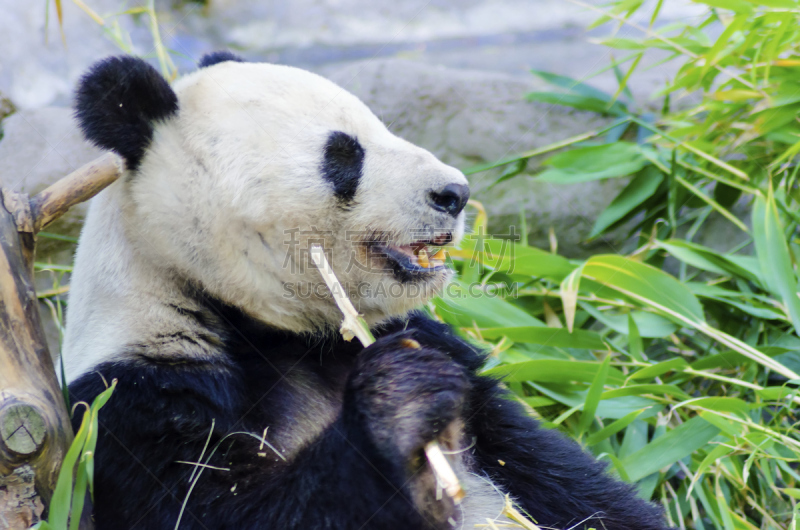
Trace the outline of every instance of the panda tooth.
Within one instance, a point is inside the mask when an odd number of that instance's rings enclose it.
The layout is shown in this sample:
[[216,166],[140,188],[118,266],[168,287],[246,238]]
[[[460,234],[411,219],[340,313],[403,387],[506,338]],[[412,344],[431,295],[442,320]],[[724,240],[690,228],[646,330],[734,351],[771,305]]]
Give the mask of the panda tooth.
[[424,247],[418,251],[417,258],[418,265],[425,268],[429,268],[429,263],[427,251]]

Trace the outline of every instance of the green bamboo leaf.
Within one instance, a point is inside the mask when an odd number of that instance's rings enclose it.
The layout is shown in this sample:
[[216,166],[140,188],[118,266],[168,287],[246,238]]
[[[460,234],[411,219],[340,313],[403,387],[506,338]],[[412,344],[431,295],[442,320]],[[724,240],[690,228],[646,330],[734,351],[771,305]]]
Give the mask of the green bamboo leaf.
[[660,136],[670,141],[715,165],[733,174],[746,181],[750,180],[748,175],[741,170],[731,165],[687,142],[683,142],[671,135],[666,133],[649,123],[633,115],[627,117],[633,122],[650,131],[655,134]]
[[649,163],[638,144],[622,141],[601,145],[575,148],[555,155],[544,162],[549,168],[536,176],[537,180],[565,184],[573,184],[608,178],[622,177],[636,173]]
[[695,472],[687,492],[687,496],[690,495],[698,479],[700,479],[711,464],[733,452],[733,448],[726,445],[718,445],[709,452],[700,464]]
[[719,429],[699,417],[694,417],[651,442],[638,451],[621,460],[631,481],[636,481],[647,476],[688,456],[705,445],[719,433]]
[[[662,410],[663,406],[650,399],[637,396],[623,396],[608,399],[604,398],[600,401],[595,416],[606,419],[619,419],[636,410],[646,410],[642,414],[641,419],[652,417]],[[572,382],[539,382],[530,381],[526,383],[546,396],[569,407],[573,407],[577,410],[582,410],[585,403],[587,391],[586,385],[581,383],[572,384]],[[612,367],[609,372],[609,384],[619,384],[613,381],[621,373]],[[593,374],[584,374],[591,382]]]
[[647,50],[647,45],[639,40],[627,38],[607,38],[599,41],[599,44],[615,49],[634,50]]
[[534,326],[527,326],[523,327],[506,327],[484,328],[479,331],[484,338],[494,339],[505,336],[514,342],[541,344],[556,347],[601,350],[607,348],[600,335],[592,331],[582,330],[575,330],[570,333],[566,328],[561,328]]
[[784,126],[793,122],[792,116],[796,115],[800,109],[800,105],[795,104],[778,107],[768,108],[753,115],[751,118],[754,119],[753,128],[758,136],[764,135],[780,129]]
[[[465,284],[472,285],[477,283],[482,272],[483,266],[482,260],[484,256],[484,242],[487,232],[488,217],[482,204],[478,203],[476,205],[477,214],[473,224],[473,230],[468,239],[474,243],[474,249],[471,253],[467,253],[467,259],[465,260],[461,269],[461,278]],[[456,252],[450,251],[450,256],[455,258]]]
[[552,152],[602,135],[610,131],[626,124],[630,121],[628,117],[624,117],[600,128],[567,138],[544,146],[529,150],[519,154],[508,157],[492,162],[479,164],[468,168],[463,171],[465,175],[469,175],[495,168],[519,162],[520,160],[527,159]]
[[589,236],[590,239],[596,237],[636,208],[653,195],[663,181],[663,174],[654,168],[650,172],[646,167],[613,199],[611,203],[597,218]]
[[704,482],[700,482],[694,492],[699,500],[700,500],[705,511],[711,519],[716,529],[720,529],[722,525],[719,512],[716,502],[712,502],[714,498],[709,487]]
[[798,394],[799,389],[782,386],[783,387],[771,387],[767,387],[755,391],[762,399],[772,401],[779,401]]
[[525,397],[521,398],[524,402],[533,408],[544,407],[550,406],[556,403],[556,401],[548,397],[542,396],[534,396],[532,397]]
[[618,451],[619,458],[623,459],[646,447],[648,442],[648,436],[649,428],[648,424],[640,419],[631,423],[629,427],[625,431],[622,443]]
[[741,435],[745,427],[740,422],[735,422],[721,415],[711,411],[703,410],[698,413],[702,419],[713,425],[726,434],[731,437],[737,437]]
[[445,290],[442,296],[435,298],[433,302],[437,314],[446,322],[457,327],[471,327],[475,325],[483,328],[506,327],[545,326],[544,322],[534,317],[522,309],[497,296],[483,293],[479,285],[465,285],[460,282],[453,282]]
[[605,400],[625,396],[638,396],[643,394],[664,395],[672,396],[682,400],[687,400],[692,398],[677,386],[669,384],[642,384],[640,385],[628,385],[621,388],[609,390],[603,393],[602,399]]
[[[612,97],[613,101],[616,101],[619,97],[623,92],[629,100],[633,100],[632,94],[628,85],[629,79],[636,69],[639,63],[645,54],[642,52],[637,55],[634,59],[627,72],[619,80],[619,85],[617,90]],[[615,65],[615,73],[619,65]]]
[[674,175],[675,181],[679,183],[697,197],[706,203],[740,229],[746,233],[750,233],[746,225],[728,210],[720,205],[717,201],[707,195],[701,190],[689,182],[679,175]]
[[[773,170],[781,165],[784,161],[793,157],[800,153],[800,139],[792,144],[783,152],[780,156],[773,160],[769,167]],[[800,94],[797,95],[800,97]]]
[[668,315],[677,315],[696,322],[704,322],[703,310],[699,301],[685,285],[666,273],[653,267],[625,257],[613,255],[597,255],[589,259],[584,266],[583,275],[641,301],[665,310]]
[[797,0],[745,0],[748,2],[756,5],[765,6],[778,9],[793,9],[797,8]]
[[509,164],[497,179],[496,181],[489,186],[491,188],[516,176],[524,172],[527,167],[529,158],[520,158]]
[[668,372],[675,371],[681,371],[689,365],[683,358],[678,357],[655,364],[634,372],[629,378],[635,380],[648,379],[652,379]]
[[712,47],[705,55],[705,63],[703,67],[704,73],[717,64],[723,51],[729,44],[731,38],[734,33],[743,29],[749,20],[748,16],[740,14],[734,17],[728,24],[724,31],[720,35]]
[[75,467],[82,452],[89,428],[91,413],[87,410],[84,415],[79,429],[63,460],[50,505],[49,522],[52,527],[57,530],[66,530],[72,504],[73,482],[73,475]]
[[628,341],[630,354],[636,361],[644,362],[643,350],[643,346],[640,334],[633,315],[629,313],[628,316],[628,328],[629,332]]
[[795,334],[800,334],[800,300],[797,295],[797,281],[793,268],[788,246],[783,234],[783,227],[780,221],[771,185],[766,197],[760,196],[756,197],[752,216],[753,220],[753,236],[762,274],[771,292],[780,297],[794,326]]
[[[549,383],[592,382],[600,369],[601,363],[585,361],[545,360],[534,360],[508,365],[499,366],[485,371],[486,375],[503,377],[505,381],[510,382],[536,381]],[[621,385],[624,380],[624,376],[618,369],[611,367],[608,370],[607,379],[609,383]]]
[[[606,326],[620,334],[630,336],[631,330],[628,324],[631,317],[634,320],[640,336],[644,338],[661,338],[669,336],[677,330],[678,326],[671,321],[655,313],[636,310],[632,310],[626,314],[615,314],[610,311],[601,311],[590,304],[585,302],[579,302],[579,306],[593,317]],[[584,281],[583,285],[590,282]]]
[[589,435],[586,439],[586,445],[591,446],[595,445],[612,436],[624,429],[644,412],[645,409],[640,409],[630,413],[599,430]]
[[110,398],[117,384],[115,379],[111,386],[97,396],[90,407],[85,411],[78,431],[63,460],[50,504],[49,517],[49,525],[40,528],[52,528],[56,530],[67,530],[69,521],[69,530],[77,530],[84,505],[87,486],[91,488],[93,469],[93,458],[97,440],[98,426],[97,416],[100,410]]
[[652,308],[675,321],[696,329],[726,346],[790,379],[800,379],[800,375],[779,362],[768,357],[743,341],[709,325],[704,320],[702,307],[697,299],[686,286],[662,271],[627,258],[611,255],[593,256],[584,266],[583,276],[612,288],[628,297]]
[[592,423],[596,411],[602,395],[608,374],[611,357],[609,353],[603,360],[594,378],[587,394],[582,413],[579,420],[577,430],[577,435],[579,439]]
[[680,403],[674,406],[674,410],[684,406],[689,406],[695,408],[701,408],[723,413],[732,413],[743,418],[747,417],[751,407],[748,403],[740,399],[734,397],[720,396],[714,396],[712,397],[703,397],[691,399]]
[[467,235],[460,244],[460,248],[448,252],[452,257],[472,261],[479,261],[485,266],[496,271],[517,274],[528,275],[539,278],[546,278],[560,283],[576,267],[564,257],[520,243],[515,243],[506,239],[491,237],[484,235],[480,238],[476,235]]
[[695,2],[719,8],[733,11],[737,13],[750,14],[753,10],[753,6],[746,0],[694,0]]
[[728,90],[723,90],[715,92],[709,95],[714,99],[720,101],[737,102],[741,102],[753,99],[760,99],[763,95],[759,92],[754,90],[740,89],[732,89]]
[[782,488],[781,491],[787,495],[795,499],[800,500],[800,488]]
[[94,499],[94,455],[99,434],[99,411],[108,401],[111,397],[117,385],[117,381],[115,378],[109,387],[96,397],[90,408],[91,414],[91,422],[84,449],[85,465],[85,471],[89,490],[92,500]]
[[739,291],[734,291],[721,288],[715,285],[711,285],[695,282],[687,282],[686,285],[697,295],[703,298],[717,301],[735,308],[747,314],[760,319],[769,320],[777,320],[788,321],[786,314],[775,307],[775,303],[771,300],[768,302],[759,297],[753,296],[749,296]]
[[79,530],[80,522],[85,502],[88,481],[86,464],[88,459],[92,458],[92,454],[84,454],[79,462],[75,478],[75,483],[73,491],[72,508],[70,514],[69,530]]
[[664,241],[656,241],[655,245],[663,249],[679,260],[700,269],[723,275],[732,275],[755,283],[759,283],[759,277],[726,256],[699,244],[687,241],[675,239],[669,239]]
[[556,92],[540,91],[537,91],[526,94],[526,100],[570,107],[580,110],[589,111],[604,114],[611,114],[617,116],[624,115],[625,111],[624,107],[617,102],[609,107],[606,101],[599,99],[582,95]]
[[562,304],[568,331],[573,331],[575,317],[577,306],[577,299],[583,267],[583,264],[570,273],[561,283],[560,287]]
[[532,69],[530,73],[555,86],[566,89],[573,93],[598,99],[608,103],[612,100],[610,95],[588,84],[570,77],[540,70]]
[[715,482],[715,497],[720,515],[724,525],[724,530],[737,530],[732,517],[732,513],[729,506],[730,502],[725,496],[720,485],[720,478],[718,476]]
[[620,479],[627,482],[631,482],[626,470],[620,459],[616,456],[610,453],[607,453],[601,456],[608,459],[613,463],[614,469],[619,473]]

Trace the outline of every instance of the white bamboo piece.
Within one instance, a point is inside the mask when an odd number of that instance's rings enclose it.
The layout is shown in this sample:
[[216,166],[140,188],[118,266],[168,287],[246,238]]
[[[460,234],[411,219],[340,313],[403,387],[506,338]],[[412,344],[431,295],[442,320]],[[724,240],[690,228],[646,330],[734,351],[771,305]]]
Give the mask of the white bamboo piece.
[[[332,294],[334,299],[344,316],[340,332],[345,340],[350,341],[353,337],[357,337],[365,348],[376,341],[365,322],[359,315],[337,278],[324,254],[324,250],[318,245],[311,245],[310,255]],[[464,498],[465,493],[455,473],[450,465],[436,440],[428,443],[424,448],[427,459],[440,485],[456,505]],[[408,347],[420,347],[414,340]]]

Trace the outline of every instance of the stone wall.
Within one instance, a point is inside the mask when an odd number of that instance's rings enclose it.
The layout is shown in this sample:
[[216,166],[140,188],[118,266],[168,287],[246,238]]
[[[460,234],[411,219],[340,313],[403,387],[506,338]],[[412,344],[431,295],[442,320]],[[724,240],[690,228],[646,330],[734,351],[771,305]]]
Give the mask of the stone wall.
[[[598,115],[524,101],[524,94],[542,87],[530,73],[531,67],[584,79],[610,62],[607,48],[591,45],[583,28],[597,14],[564,0],[317,0],[281,1],[211,0],[203,2],[164,0],[158,3],[161,36],[181,71],[190,71],[203,52],[230,47],[250,60],[279,62],[314,70],[360,96],[395,133],[434,152],[440,159],[461,169],[539,147],[602,126],[607,120]],[[100,154],[82,140],[70,110],[74,85],[93,61],[121,52],[120,45],[140,55],[152,57],[154,48],[146,17],[113,16],[124,2],[120,0],[85,0],[106,24],[101,26],[72,2],[64,2],[63,40],[52,4],[47,14],[45,1],[0,0],[0,57],[0,129],[0,183],[33,194]],[[622,242],[618,238],[594,243],[591,249],[583,243],[596,217],[625,183],[620,179],[570,186],[538,182],[530,176],[542,161],[535,159],[525,174],[492,188],[498,171],[470,175],[473,197],[487,206],[493,230],[503,234],[524,211],[532,245],[548,247],[548,231],[553,228],[562,254],[577,257],[602,250],[618,250]],[[636,75],[631,86],[639,104],[648,105],[647,97],[672,71],[668,64]],[[71,245],[41,238],[38,260],[71,261]],[[49,231],[77,236],[86,207],[76,208]],[[665,2],[665,16],[692,17],[703,8],[684,0]],[[610,71],[591,79],[595,86],[613,92],[616,83]],[[49,337],[57,343],[57,329],[49,322]],[[51,277],[43,277],[39,288],[46,288]],[[621,28],[620,38],[633,30]],[[117,34],[116,44],[108,34]]]

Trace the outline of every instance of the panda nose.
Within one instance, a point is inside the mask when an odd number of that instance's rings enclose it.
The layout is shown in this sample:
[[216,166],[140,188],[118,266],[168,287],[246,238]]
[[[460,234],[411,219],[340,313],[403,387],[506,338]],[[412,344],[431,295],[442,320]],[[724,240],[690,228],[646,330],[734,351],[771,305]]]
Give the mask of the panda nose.
[[470,195],[470,191],[468,186],[461,184],[450,183],[440,190],[436,191],[431,191],[429,195],[429,203],[435,209],[449,214],[455,218],[461,212],[467,203]]

